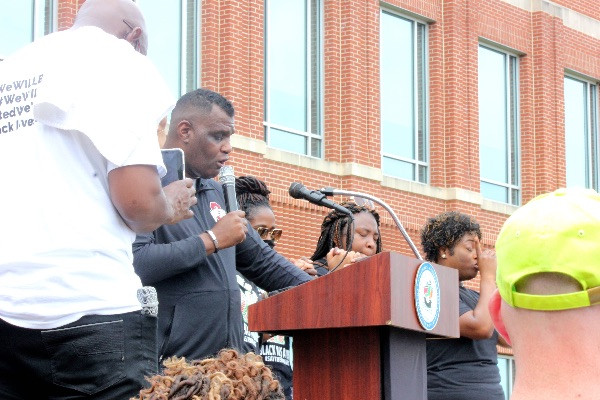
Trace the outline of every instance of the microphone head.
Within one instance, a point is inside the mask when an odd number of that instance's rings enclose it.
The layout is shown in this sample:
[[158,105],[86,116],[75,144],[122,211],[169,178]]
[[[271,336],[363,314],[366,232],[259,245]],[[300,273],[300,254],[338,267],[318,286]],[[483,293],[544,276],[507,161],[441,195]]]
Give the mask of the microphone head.
[[301,189],[305,186],[301,183],[297,182],[293,182],[290,186],[289,191],[290,196],[296,199],[300,199],[302,198],[301,193]]
[[221,168],[219,174],[219,182],[222,184],[235,184],[235,178],[234,171],[232,166],[227,165],[222,167]]

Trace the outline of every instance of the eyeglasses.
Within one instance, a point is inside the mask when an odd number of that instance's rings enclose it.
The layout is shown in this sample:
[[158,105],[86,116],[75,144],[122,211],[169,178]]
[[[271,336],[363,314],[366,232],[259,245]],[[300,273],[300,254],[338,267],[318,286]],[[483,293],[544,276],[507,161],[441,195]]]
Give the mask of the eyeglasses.
[[[135,50],[136,51],[142,53],[140,54],[146,55],[146,49],[143,49],[140,41],[139,39],[132,43],[132,44]],[[131,29],[131,31],[126,34],[123,39],[126,39],[127,37],[135,28],[132,24],[123,19],[122,22],[126,24],[129,29]]]
[[282,234],[282,229],[279,229],[275,228],[269,229],[265,227],[259,227],[255,229],[258,233],[261,239],[265,240],[269,240],[268,239],[270,235],[271,240],[276,243],[280,238]]
[[356,205],[365,207],[369,210],[374,210],[375,206],[372,200],[357,196],[350,196],[350,201],[355,203]]

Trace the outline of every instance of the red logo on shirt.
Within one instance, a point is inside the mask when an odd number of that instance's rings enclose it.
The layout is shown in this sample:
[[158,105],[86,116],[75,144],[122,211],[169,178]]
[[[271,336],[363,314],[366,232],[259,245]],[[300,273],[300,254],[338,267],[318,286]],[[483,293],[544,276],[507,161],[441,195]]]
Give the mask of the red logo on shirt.
[[210,205],[210,213],[213,217],[215,220],[215,222],[217,222],[226,215],[226,213],[218,203],[214,202],[210,202],[209,207]]

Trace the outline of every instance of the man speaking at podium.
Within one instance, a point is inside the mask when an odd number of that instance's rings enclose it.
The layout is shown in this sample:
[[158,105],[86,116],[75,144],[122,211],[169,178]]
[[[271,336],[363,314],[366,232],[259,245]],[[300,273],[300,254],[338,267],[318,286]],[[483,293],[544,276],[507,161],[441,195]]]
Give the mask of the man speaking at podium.
[[233,210],[227,213],[222,186],[213,179],[227,160],[232,149],[230,139],[234,131],[234,110],[232,104],[220,94],[204,89],[199,89],[181,96],[173,110],[165,148],[179,148],[184,151],[186,175],[196,180],[198,204],[192,208],[194,218],[172,226],[163,226],[149,234],[139,235],[134,244],[134,265],[144,284],[151,285],[157,289],[159,304],[159,354],[161,358],[175,355],[195,359],[215,355],[221,348],[232,347],[242,351],[243,341],[243,330],[239,287],[236,278],[236,267],[245,276],[263,289],[270,291],[311,281],[311,277],[269,247],[249,225],[243,211]]

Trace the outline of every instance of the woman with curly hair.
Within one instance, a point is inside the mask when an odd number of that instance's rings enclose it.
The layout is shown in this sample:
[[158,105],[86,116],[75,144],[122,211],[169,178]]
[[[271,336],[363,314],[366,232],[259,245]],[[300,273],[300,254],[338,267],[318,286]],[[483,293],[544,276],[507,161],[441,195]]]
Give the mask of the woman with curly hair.
[[148,379],[152,386],[141,390],[139,396],[131,400],[268,400],[283,400],[284,398],[279,382],[273,378],[271,371],[262,361],[260,357],[252,353],[241,355],[236,351],[231,349],[224,349],[219,352],[218,357],[186,362],[185,358],[170,358],[165,360],[163,364],[165,368],[161,375],[156,375]]
[[[458,271],[459,285],[459,317],[460,339],[427,340],[428,400],[504,400],[504,395],[500,383],[500,376],[497,364],[497,354],[496,345],[500,337],[495,330],[488,308],[488,304],[495,289],[496,260],[493,250],[482,250],[480,242],[481,238],[480,226],[472,217],[452,210],[429,219],[421,232],[422,246],[428,260]],[[462,282],[476,277],[479,271],[481,278],[479,293],[463,286]]]
[[[335,268],[341,268],[362,258],[382,252],[382,246],[379,227],[380,227],[379,215],[374,209],[351,202],[345,202],[340,205],[351,211],[355,222],[346,214],[333,210],[325,217],[321,226],[321,233],[314,253],[311,258],[320,277]],[[350,251],[346,250],[351,246]]]

